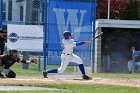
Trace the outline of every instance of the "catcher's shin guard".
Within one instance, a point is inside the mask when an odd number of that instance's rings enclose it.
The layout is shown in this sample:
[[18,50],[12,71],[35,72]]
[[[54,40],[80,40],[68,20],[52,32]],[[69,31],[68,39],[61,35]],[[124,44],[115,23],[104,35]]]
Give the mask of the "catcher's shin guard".
[[11,78],[16,78],[16,73],[11,70],[8,74],[7,76],[6,74],[6,77]]

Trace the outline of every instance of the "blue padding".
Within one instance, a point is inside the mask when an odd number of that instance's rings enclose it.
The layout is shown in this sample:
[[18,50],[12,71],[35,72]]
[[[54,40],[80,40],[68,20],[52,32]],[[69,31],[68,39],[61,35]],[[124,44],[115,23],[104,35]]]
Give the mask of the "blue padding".
[[2,28],[2,0],[0,0],[0,31]]

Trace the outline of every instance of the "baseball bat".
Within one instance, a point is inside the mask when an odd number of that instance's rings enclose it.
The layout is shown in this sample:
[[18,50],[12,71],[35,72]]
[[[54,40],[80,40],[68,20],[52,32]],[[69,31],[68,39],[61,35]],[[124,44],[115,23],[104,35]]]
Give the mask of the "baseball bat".
[[96,37],[91,39],[90,41],[94,41],[92,40],[96,39],[102,35],[103,35],[103,32],[101,32],[101,33],[96,36]]

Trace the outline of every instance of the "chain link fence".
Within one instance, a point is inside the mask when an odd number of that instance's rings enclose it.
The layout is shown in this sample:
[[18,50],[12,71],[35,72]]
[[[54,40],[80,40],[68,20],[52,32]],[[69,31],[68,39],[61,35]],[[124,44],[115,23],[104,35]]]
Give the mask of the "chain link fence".
[[[7,30],[7,26],[8,24],[27,25],[40,25],[44,26],[46,24],[47,28],[46,29],[47,33],[46,38],[47,38],[46,42],[47,46],[47,58],[46,58],[48,63],[46,64],[55,65],[60,65],[61,60],[60,59],[60,55],[62,50],[61,43],[62,45],[61,41],[63,36],[62,34],[64,30],[69,30],[73,33],[75,34],[74,37],[76,40],[88,40],[92,38],[93,37],[92,33],[92,25],[91,23],[93,18],[92,17],[92,11],[93,13],[92,7],[93,9],[92,3],[94,3],[89,0],[83,0],[85,1],[79,0],[80,1],[74,0],[46,0],[47,1],[46,7],[45,5],[45,0],[7,0],[3,0],[2,11],[2,20],[3,28],[6,32]],[[78,47],[74,52],[84,60],[86,66],[91,66],[91,58],[92,56],[91,51],[92,46],[90,46],[86,48],[82,47]],[[39,62],[38,66],[38,70],[40,70],[40,66],[42,66],[43,62],[42,58],[44,53],[42,52],[39,53],[35,51],[36,52],[20,52],[23,57],[24,58],[28,60],[29,58],[30,60],[30,56],[34,56],[36,58],[41,61],[41,65]],[[61,8],[65,9],[66,15],[64,14],[65,19],[62,19],[61,15],[63,15],[61,11]],[[47,10],[46,12],[47,14],[47,18],[45,20],[45,6]],[[70,6],[68,6],[69,4],[74,5],[74,8]],[[57,10],[55,11],[56,8],[60,8],[60,10]],[[72,19],[72,17],[73,16],[76,18]],[[73,11],[70,11],[70,9],[73,9]],[[41,67],[41,70],[43,70],[43,67]],[[78,20],[77,17],[77,13],[78,15]],[[69,17],[67,20],[66,17]],[[47,20],[47,23],[44,21]],[[84,6],[84,4],[86,5],[88,6]],[[68,21],[68,22],[64,23],[66,22],[64,21]],[[86,16],[84,19],[85,14]],[[70,13],[70,15],[67,14]],[[39,59],[40,57],[41,59],[41,60]],[[69,22],[70,22],[70,24],[68,23]],[[28,57],[26,56],[29,55]],[[70,26],[71,24],[71,28]]]
[[[48,57],[47,58],[48,64],[59,65],[61,61],[60,58],[61,50],[62,50],[61,46],[62,32],[65,30],[72,30],[70,31],[74,33],[74,38],[78,40],[89,40],[93,37],[92,26],[91,22],[93,19],[93,14],[94,16],[93,9],[93,2],[91,2],[95,0],[47,0],[47,6],[45,6],[45,0],[1,0],[3,1],[2,10],[2,22],[3,26],[2,26],[5,31],[7,31],[7,24],[29,25],[44,25],[45,20],[47,20],[47,48],[47,52]],[[97,0],[97,18],[105,19],[109,18],[110,19],[116,19],[135,20],[139,20],[140,18],[140,0]],[[90,46],[86,48],[82,47],[78,47],[74,52],[81,57],[84,58],[85,65],[87,65],[88,66],[92,64],[90,62],[94,60],[93,57],[93,46]],[[72,7],[69,6],[73,4],[71,3],[75,4],[73,8],[78,8],[79,7],[78,13],[79,19],[69,18],[68,20],[68,12],[71,13],[71,11],[63,10],[59,10],[53,9],[52,11],[52,8],[62,8],[67,9]],[[83,29],[81,33],[78,32],[81,28],[78,28],[81,19],[79,18],[82,18],[82,14],[86,14],[85,13],[85,11],[81,11],[79,10],[82,9],[90,10],[86,12],[92,12],[85,18],[83,18],[83,23],[81,23],[82,28]],[[28,54],[31,55],[35,55],[37,59],[38,57],[38,53],[36,52],[34,53],[32,52]],[[47,19],[45,19],[45,7],[47,7]],[[43,52],[42,51],[39,55],[43,56]],[[79,22],[77,27],[76,21]],[[72,24],[67,23],[67,21],[71,22]],[[81,6],[80,8],[80,4],[84,7],[82,8]],[[67,5],[65,8],[62,6]],[[71,19],[73,19],[73,24],[71,20]],[[66,13],[62,12],[65,11]],[[71,14],[74,15],[74,13]],[[70,27],[72,26],[73,28]],[[54,63],[51,62],[53,61]],[[76,6],[77,3],[77,7]]]

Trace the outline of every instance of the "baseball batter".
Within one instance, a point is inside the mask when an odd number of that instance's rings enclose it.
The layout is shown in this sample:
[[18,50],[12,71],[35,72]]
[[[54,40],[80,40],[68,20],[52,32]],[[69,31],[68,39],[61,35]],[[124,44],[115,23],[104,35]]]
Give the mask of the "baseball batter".
[[79,66],[79,68],[83,76],[81,77],[85,80],[87,80],[92,79],[86,75],[85,72],[85,71],[82,59],[77,56],[78,55],[73,54],[73,48],[80,45],[89,45],[90,43],[90,41],[81,42],[79,41],[74,41],[76,40],[72,39],[72,35],[69,31],[65,31],[63,35],[64,37],[64,39],[62,41],[63,46],[63,50],[61,56],[61,64],[60,68],[51,69],[45,72],[43,72],[44,78],[47,78],[47,74],[50,73],[63,73],[68,65],[70,63],[68,62],[73,62],[78,64]]

